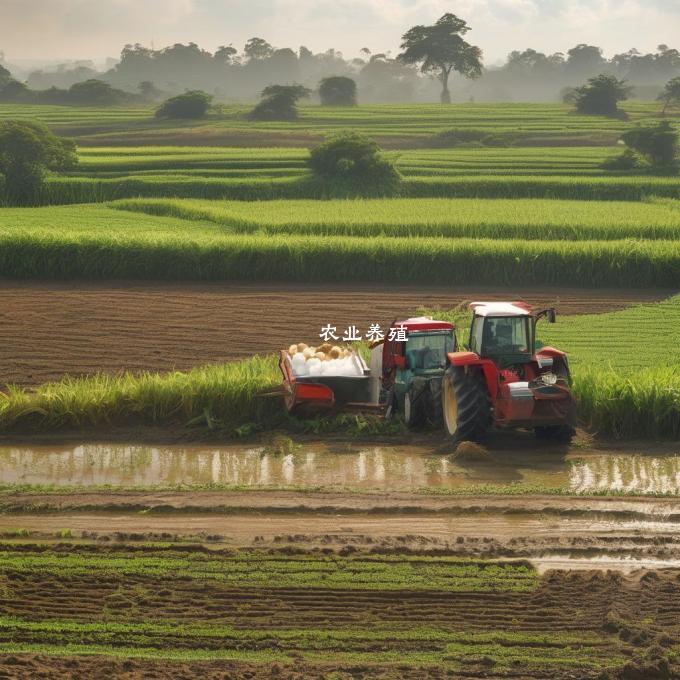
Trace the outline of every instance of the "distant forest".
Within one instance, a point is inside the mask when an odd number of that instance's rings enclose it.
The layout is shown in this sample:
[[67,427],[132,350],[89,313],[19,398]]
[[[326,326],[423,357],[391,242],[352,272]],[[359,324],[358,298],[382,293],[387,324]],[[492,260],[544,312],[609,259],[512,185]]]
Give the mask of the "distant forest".
[[[78,62],[23,74],[10,64],[4,64],[16,80],[21,80],[30,90],[67,89],[77,83],[94,79],[104,81],[114,88],[130,93],[129,101],[152,101],[190,89],[200,89],[212,94],[221,102],[255,101],[266,86],[275,83],[299,83],[315,91],[321,78],[337,75],[349,76],[357,82],[359,102],[373,103],[438,101],[440,86],[435,79],[422,75],[416,67],[405,65],[388,54],[373,53],[367,48],[361,49],[361,57],[348,60],[334,49],[315,54],[304,46],[297,49],[275,48],[262,38],[251,38],[241,52],[231,46],[223,46],[213,53],[203,50],[196,43],[177,44],[156,51],[138,44],[125,46],[117,63],[110,59],[109,69],[97,70],[92,62]],[[564,89],[582,84],[587,78],[603,73],[625,79],[634,89],[633,98],[654,99],[668,80],[680,74],[680,51],[659,44],[656,52],[643,54],[633,49],[606,59],[598,46],[580,44],[564,53],[544,54],[531,49],[511,52],[503,66],[487,67],[480,78],[471,81],[452,74],[451,91],[453,101],[559,101]]]

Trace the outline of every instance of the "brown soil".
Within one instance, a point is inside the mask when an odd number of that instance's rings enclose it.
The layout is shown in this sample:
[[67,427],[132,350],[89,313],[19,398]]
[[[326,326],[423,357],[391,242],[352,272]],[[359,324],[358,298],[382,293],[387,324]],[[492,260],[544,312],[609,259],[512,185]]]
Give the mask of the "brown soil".
[[[525,657],[540,656],[542,648],[559,649],[566,644],[550,636],[550,631],[596,639],[583,645],[596,648],[601,658],[652,656],[654,648],[664,656],[677,637],[680,612],[680,571],[638,573],[630,576],[611,572],[546,573],[534,591],[450,592],[427,591],[241,587],[212,579],[94,572],[61,576],[41,571],[5,574],[1,585],[12,597],[3,596],[0,607],[4,616],[31,620],[132,621],[233,626],[242,629],[276,631],[280,629],[362,630],[369,626],[408,630],[422,628],[473,633],[497,632],[545,635],[545,641],[525,644]],[[335,659],[331,648],[320,663],[304,660],[298,648],[282,648],[291,662],[258,665],[225,661],[195,664],[106,658],[52,657],[16,654],[0,656],[0,677],[143,677],[174,678],[206,677],[363,678],[525,677],[584,678],[603,677],[596,669],[579,666],[577,649],[572,663],[562,668],[522,663],[514,667],[484,668],[484,660],[453,673],[428,664],[421,667],[376,661],[353,667]],[[168,633],[153,635],[153,645],[160,649],[181,644],[184,649],[219,649],[220,640],[201,635],[183,639]],[[369,652],[416,651],[411,643],[393,639],[379,644],[354,642],[354,648]],[[14,632],[11,641],[20,645],[41,639],[34,632]],[[54,644],[68,638],[57,631],[42,635],[42,642]],[[117,546],[100,546],[95,551],[102,556],[122,554]],[[418,649],[442,650],[436,641],[420,641]],[[140,548],[130,555],[142,557],[145,548]],[[251,642],[240,649],[257,649]],[[27,556],[37,548],[26,545]]]
[[30,386],[58,379],[66,374],[83,375],[99,372],[185,370],[197,365],[245,358],[257,353],[273,352],[295,341],[313,341],[323,325],[331,324],[342,330],[352,323],[365,330],[370,323],[389,324],[395,317],[412,315],[419,306],[449,309],[464,301],[479,298],[500,299],[519,296],[537,304],[556,303],[563,314],[594,313],[620,309],[634,303],[662,299],[671,293],[663,290],[632,291],[559,289],[502,291],[486,288],[455,289],[379,286],[196,284],[166,285],[131,282],[102,283],[0,282],[0,346],[2,350],[0,382]]
[[674,498],[604,498],[529,496],[490,496],[432,497],[410,494],[307,493],[267,491],[235,492],[98,492],[67,494],[5,494],[0,503],[0,537],[16,538],[18,528],[32,540],[55,541],[66,528],[73,539],[97,542],[167,540],[202,543],[211,547],[292,546],[299,548],[354,548],[388,550],[424,550],[470,556],[528,558],[542,571],[556,564],[563,568],[613,568],[626,571],[647,567],[680,567],[680,501]]

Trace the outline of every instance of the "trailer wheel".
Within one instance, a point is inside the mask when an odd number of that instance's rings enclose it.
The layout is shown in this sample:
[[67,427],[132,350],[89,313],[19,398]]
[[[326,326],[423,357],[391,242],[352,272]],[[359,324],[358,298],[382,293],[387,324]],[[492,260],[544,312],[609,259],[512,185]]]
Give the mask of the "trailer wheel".
[[455,442],[466,441],[480,442],[484,439],[491,425],[491,402],[483,375],[478,370],[467,370],[463,367],[449,366],[442,380],[442,407],[445,429]]
[[423,380],[414,380],[409,387],[404,396],[403,411],[403,415],[404,421],[409,428],[419,428],[425,425],[427,417],[427,382]]
[[535,436],[540,439],[549,440],[560,443],[569,444],[575,434],[575,430],[571,425],[565,424],[564,425],[546,426],[538,426],[534,428]]

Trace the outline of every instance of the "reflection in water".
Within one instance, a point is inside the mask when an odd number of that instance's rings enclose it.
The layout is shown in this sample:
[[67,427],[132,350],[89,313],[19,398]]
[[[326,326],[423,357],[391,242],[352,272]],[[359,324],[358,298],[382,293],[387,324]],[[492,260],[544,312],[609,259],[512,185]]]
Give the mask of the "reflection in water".
[[643,493],[653,493],[676,494],[680,493],[680,457],[675,456],[663,457],[647,457],[636,455],[612,455],[594,457],[572,463],[570,479],[570,489],[577,493],[598,490],[635,491]]
[[286,455],[268,452],[261,448],[186,446],[157,447],[113,444],[84,445],[59,449],[44,446],[32,448],[0,447],[0,484],[104,485],[125,486],[209,485],[214,484],[257,486],[275,485],[355,487],[404,490],[425,487],[453,488],[474,484],[502,484],[513,483],[547,487],[566,487],[576,493],[604,490],[680,493],[680,458],[579,452],[579,458],[570,459],[556,452],[492,452],[492,460],[473,464],[458,464],[450,457],[432,453],[427,447],[403,446],[367,446],[335,451],[321,443],[302,447]]

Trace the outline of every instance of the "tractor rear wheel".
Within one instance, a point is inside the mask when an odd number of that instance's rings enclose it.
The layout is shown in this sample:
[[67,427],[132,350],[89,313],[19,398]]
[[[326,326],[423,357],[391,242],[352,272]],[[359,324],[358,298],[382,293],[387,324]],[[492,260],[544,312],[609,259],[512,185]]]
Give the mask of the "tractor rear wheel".
[[491,402],[484,378],[479,370],[467,370],[463,367],[449,366],[442,380],[442,407],[445,429],[455,442],[466,441],[480,442],[484,439],[491,425]]
[[569,444],[575,434],[575,430],[571,425],[563,424],[564,425],[546,426],[538,426],[534,428],[535,436],[540,439]]

